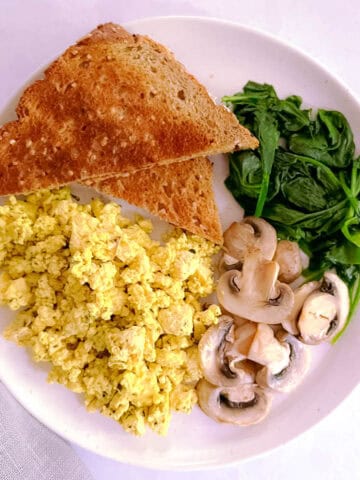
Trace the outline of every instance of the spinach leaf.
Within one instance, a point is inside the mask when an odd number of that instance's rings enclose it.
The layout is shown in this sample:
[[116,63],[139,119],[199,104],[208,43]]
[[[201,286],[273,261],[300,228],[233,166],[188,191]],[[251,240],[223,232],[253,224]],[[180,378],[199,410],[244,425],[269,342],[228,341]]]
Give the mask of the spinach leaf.
[[345,240],[340,245],[336,245],[331,248],[326,255],[327,259],[334,265],[340,264],[345,265],[360,265],[360,249],[353,244]]
[[352,162],[355,148],[353,140],[353,135],[349,125],[346,119],[340,112],[334,111],[318,110],[317,119],[312,125],[313,135],[307,128],[301,133],[296,133],[289,138],[289,149],[295,153],[311,157],[322,162],[330,167],[336,167],[341,168],[346,167]]
[[291,203],[297,207],[311,212],[315,212],[319,210],[324,210],[326,207],[328,202],[326,189],[314,178],[301,176],[290,180],[282,186],[282,191],[285,198]]
[[262,169],[261,162],[257,155],[252,151],[247,151],[243,152],[238,152],[231,155],[229,159],[229,166],[230,174],[226,181],[226,185],[236,198],[240,198],[244,195],[256,199],[260,193],[262,177]]
[[344,214],[346,214],[346,200],[341,203],[328,208],[310,213],[305,213],[301,211],[285,205],[282,203],[270,203],[265,206],[263,215],[266,219],[289,226],[296,225],[296,226],[306,230],[311,230],[316,229],[316,231],[312,233],[312,236],[319,237],[319,231],[327,231],[342,221]]
[[279,123],[281,126],[281,132],[283,137],[288,137],[289,135],[299,131],[310,124],[310,118],[311,110],[301,110],[300,108],[302,101],[301,97],[295,96],[291,96],[283,100],[279,100],[277,105],[273,107],[277,115]]

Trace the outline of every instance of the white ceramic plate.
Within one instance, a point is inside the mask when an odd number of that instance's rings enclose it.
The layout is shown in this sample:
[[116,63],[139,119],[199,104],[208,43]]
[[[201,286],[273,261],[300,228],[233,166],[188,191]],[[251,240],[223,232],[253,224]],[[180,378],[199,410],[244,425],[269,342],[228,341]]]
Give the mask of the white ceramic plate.
[[[244,428],[216,424],[197,409],[189,416],[175,414],[168,435],[165,439],[150,432],[142,438],[136,438],[127,434],[113,421],[98,414],[90,414],[86,412],[79,397],[59,385],[47,385],[46,380],[47,366],[31,363],[26,351],[0,338],[0,378],[21,403],[38,419],[65,438],[99,454],[128,463],[155,468],[170,469],[193,469],[229,464],[261,454],[285,443],[315,424],[337,406],[359,382],[358,354],[360,346],[360,323],[358,317],[352,323],[339,343],[334,347],[325,346],[314,348],[313,366],[304,383],[292,394],[278,397],[268,418],[260,425]],[[268,36],[242,26],[215,20],[185,17],[170,17],[143,20],[127,25],[130,31],[147,34],[168,46],[186,66],[217,98],[238,91],[249,79],[274,84],[280,96],[296,93],[302,96],[306,104],[318,107],[339,109],[347,116],[355,133],[360,131],[360,106],[345,87],[329,73],[303,54]],[[224,227],[239,215],[240,210],[222,184],[226,173],[226,160],[220,157],[216,161],[216,194]],[[0,316],[0,331],[8,323],[10,316],[4,309]],[[135,210],[126,206],[128,212]]]

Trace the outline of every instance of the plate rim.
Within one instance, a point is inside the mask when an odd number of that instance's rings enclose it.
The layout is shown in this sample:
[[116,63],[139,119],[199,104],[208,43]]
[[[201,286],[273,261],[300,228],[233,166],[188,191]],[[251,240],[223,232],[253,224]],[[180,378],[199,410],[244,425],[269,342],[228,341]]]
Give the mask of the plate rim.
[[[270,454],[285,445],[293,442],[311,429],[323,422],[327,416],[336,411],[346,399],[360,384],[360,371],[357,383],[349,387],[335,406],[324,409],[320,416],[313,421],[311,425],[289,439],[280,440],[275,446],[268,447],[258,453],[251,454],[244,458],[222,461],[217,459],[203,463],[179,463],[165,464],[142,462],[138,459],[127,459],[120,456],[116,457],[95,446],[89,446],[79,437],[75,439],[65,431],[40,419],[36,409],[23,405],[22,401],[3,378],[0,370],[0,380],[20,405],[42,424],[67,441],[85,450],[124,464],[160,471],[189,471],[210,470],[238,465]],[[155,22],[171,22],[175,21],[192,22],[199,22],[205,24],[221,25],[241,30],[252,35],[258,36],[292,52],[317,69],[320,70],[350,97],[352,103],[360,110],[360,99],[341,77],[333,72],[321,61],[316,59],[299,47],[286,40],[283,40],[279,37],[260,28],[247,25],[243,23],[214,17],[191,15],[163,15],[142,17],[120,24],[127,29],[134,29]],[[15,92],[22,91],[27,82],[45,68],[48,62],[37,68],[25,81],[21,86],[17,86]],[[13,94],[9,99],[10,103],[17,94]]]

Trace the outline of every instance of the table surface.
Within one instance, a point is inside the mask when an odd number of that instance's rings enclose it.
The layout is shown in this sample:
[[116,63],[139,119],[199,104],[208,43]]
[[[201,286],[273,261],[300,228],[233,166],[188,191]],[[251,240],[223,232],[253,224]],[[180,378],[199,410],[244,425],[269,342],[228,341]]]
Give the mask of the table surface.
[[[0,42],[0,63],[11,68],[19,68],[19,78],[27,78],[42,62],[50,47],[45,44],[38,50],[32,51],[20,64],[16,59],[25,55],[19,32],[27,30],[30,35],[55,34],[61,26],[63,34],[67,35],[66,24],[79,29],[79,35],[99,23],[111,20],[120,23],[143,17],[165,15],[194,15],[218,17],[251,26],[273,34],[285,41],[300,48],[327,67],[347,84],[360,99],[360,66],[358,60],[360,56],[360,7],[356,0],[341,1],[337,0],[271,0],[253,0],[249,2],[238,0],[194,0],[190,1],[182,0],[89,0],[85,3],[80,0],[65,1],[61,0],[0,0],[0,38],[4,35],[12,38],[14,47],[10,53],[2,51]],[[262,457],[243,463],[239,466],[206,472],[170,472],[151,471],[121,464],[101,457],[74,446],[77,452],[96,480],[137,479],[145,477],[149,480],[171,478],[175,480],[186,479],[202,480],[267,479],[313,479],[321,477],[325,479],[360,479],[360,387],[358,387],[332,414],[312,429],[286,445]],[[2,94],[13,94],[13,86],[2,82]],[[43,15],[38,15],[40,8]]]

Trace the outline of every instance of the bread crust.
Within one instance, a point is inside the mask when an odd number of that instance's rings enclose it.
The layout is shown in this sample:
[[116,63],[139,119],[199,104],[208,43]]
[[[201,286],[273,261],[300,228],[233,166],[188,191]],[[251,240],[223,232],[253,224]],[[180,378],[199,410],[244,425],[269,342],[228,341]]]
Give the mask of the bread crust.
[[206,158],[198,158],[163,166],[157,166],[130,174],[126,177],[120,176],[103,179],[89,179],[85,183],[101,192],[124,200],[132,204],[146,209],[153,214],[172,224],[210,240],[218,244],[222,244],[223,239],[219,216],[212,188],[212,176],[213,164]]

